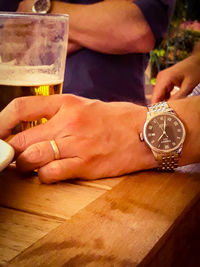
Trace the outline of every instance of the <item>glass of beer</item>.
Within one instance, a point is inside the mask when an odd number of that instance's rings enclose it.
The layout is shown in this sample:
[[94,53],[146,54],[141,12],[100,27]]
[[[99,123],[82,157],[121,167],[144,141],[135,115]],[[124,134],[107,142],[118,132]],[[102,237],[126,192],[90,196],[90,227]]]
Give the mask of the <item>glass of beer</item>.
[[[11,101],[16,97],[38,95],[49,95],[62,93],[62,88],[64,77],[67,49],[69,20],[68,15],[40,14],[22,13],[0,12],[0,111]],[[36,125],[45,121],[44,120],[25,123],[22,124],[22,130]]]

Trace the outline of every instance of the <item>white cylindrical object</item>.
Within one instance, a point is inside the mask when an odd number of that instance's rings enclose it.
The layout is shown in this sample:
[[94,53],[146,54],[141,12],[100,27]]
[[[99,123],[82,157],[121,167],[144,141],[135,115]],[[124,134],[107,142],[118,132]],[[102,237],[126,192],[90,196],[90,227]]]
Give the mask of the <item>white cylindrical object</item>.
[[12,161],[14,157],[15,152],[14,151],[13,147],[9,145],[9,144],[4,141],[0,139],[0,171],[1,171],[7,167]]

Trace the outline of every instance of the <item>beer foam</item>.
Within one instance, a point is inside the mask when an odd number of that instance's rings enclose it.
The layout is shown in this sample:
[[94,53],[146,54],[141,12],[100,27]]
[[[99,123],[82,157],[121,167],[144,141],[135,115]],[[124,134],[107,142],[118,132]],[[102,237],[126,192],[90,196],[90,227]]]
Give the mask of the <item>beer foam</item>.
[[54,73],[54,65],[46,66],[16,66],[11,62],[9,63],[1,63],[0,66],[0,84],[3,85],[24,86],[36,86],[52,84],[59,84],[63,82],[63,78],[62,80],[58,75]]

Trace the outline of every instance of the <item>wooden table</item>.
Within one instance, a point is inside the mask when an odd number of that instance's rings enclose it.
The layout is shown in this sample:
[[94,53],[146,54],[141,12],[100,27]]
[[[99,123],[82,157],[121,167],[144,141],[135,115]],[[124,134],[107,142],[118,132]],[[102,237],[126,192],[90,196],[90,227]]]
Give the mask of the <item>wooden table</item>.
[[[23,177],[17,173],[13,165],[0,174],[0,265],[31,267],[32,266],[113,266],[189,266],[200,266],[200,258],[199,254],[200,246],[200,164],[195,164],[179,169],[174,173],[161,173],[150,171],[140,172],[118,178],[97,180],[90,183],[84,182],[80,183],[72,181],[49,185],[40,184],[36,176]],[[98,185],[103,185],[103,188],[97,188]]]

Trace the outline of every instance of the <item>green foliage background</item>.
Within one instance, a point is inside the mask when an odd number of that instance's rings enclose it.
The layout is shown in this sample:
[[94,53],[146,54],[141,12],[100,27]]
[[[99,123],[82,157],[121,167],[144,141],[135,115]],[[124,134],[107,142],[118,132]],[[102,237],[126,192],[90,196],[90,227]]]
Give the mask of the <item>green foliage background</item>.
[[[194,1],[196,5],[196,0],[176,0],[176,3],[174,11],[169,27],[168,33],[162,42],[157,48],[150,52],[151,77],[153,83],[155,82],[155,78],[158,72],[163,69],[168,67],[182,60],[187,57],[192,51],[194,46],[200,39],[200,32],[186,29],[181,29],[180,24],[185,22],[185,21],[190,19],[187,14],[188,8],[190,3],[187,1]],[[196,14],[192,14],[191,11],[189,12],[194,19],[195,15]],[[198,10],[193,10],[196,12]]]

